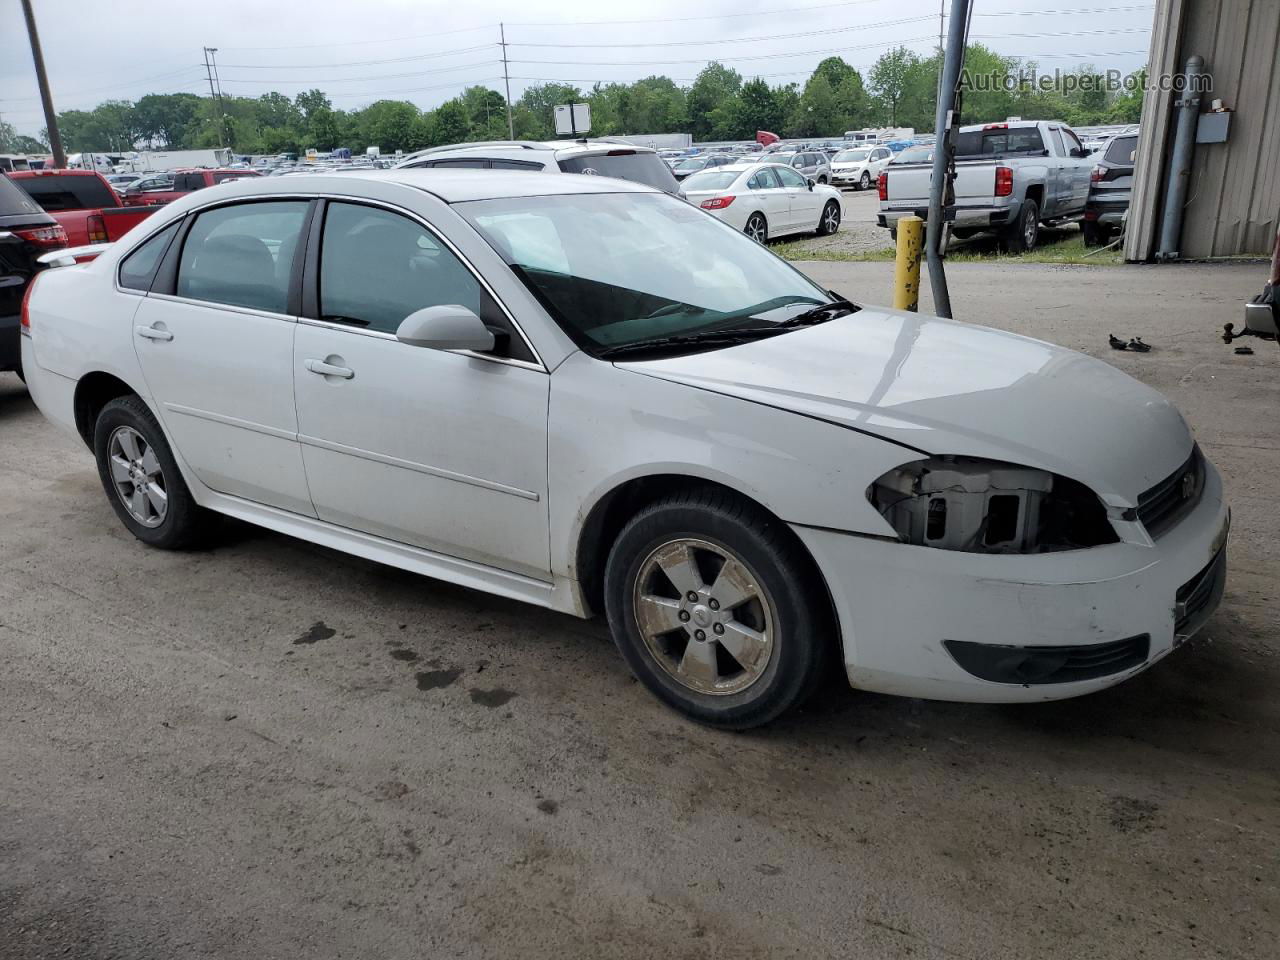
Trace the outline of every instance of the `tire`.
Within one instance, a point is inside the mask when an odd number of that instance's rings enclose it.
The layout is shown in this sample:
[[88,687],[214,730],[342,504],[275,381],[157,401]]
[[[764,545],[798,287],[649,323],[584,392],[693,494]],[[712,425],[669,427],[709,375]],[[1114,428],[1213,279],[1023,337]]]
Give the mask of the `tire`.
[[817,183],[823,185],[829,184],[828,177],[825,175],[820,175],[817,179]]
[[840,205],[835,200],[831,200],[824,206],[816,233],[821,236],[832,235],[839,230],[841,219]]
[[896,245],[898,237],[898,232],[896,226],[889,228],[890,237],[893,243]]
[[[623,529],[610,551],[605,572],[605,604],[612,636],[635,676],[658,698],[697,722],[728,729],[748,729],[768,722],[805,700],[821,677],[833,646],[826,596],[813,563],[786,526],[746,500],[726,491],[703,489],[673,496],[644,508]],[[731,597],[740,598],[732,604],[712,605]],[[692,552],[692,564],[680,562]]]
[[[110,503],[123,524],[137,539],[160,549],[179,549],[196,544],[206,525],[206,512],[195,503],[182,476],[161,428],[144,402],[135,395],[113,399],[100,412],[94,428],[94,449],[101,481]],[[132,506],[126,506],[126,489],[136,491],[129,496]]]
[[1107,237],[1106,230],[1094,221],[1084,221],[1082,225],[1083,239],[1085,246],[1092,247],[1097,247],[1106,243]]
[[1039,208],[1034,198],[1026,198],[1020,208],[1018,220],[1002,234],[1003,245],[1010,253],[1023,253],[1035,248],[1039,233]]
[[744,232],[750,237],[760,243],[767,243],[768,239],[768,223],[763,213],[755,212],[750,215],[747,220],[745,225]]
[[859,182],[859,189],[865,191],[871,189],[872,181],[869,171],[864,171]]

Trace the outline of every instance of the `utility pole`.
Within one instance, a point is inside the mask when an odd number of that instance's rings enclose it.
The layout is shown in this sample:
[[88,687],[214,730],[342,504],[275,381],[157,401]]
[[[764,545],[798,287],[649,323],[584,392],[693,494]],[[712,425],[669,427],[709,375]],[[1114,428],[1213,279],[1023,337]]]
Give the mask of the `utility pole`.
[[54,164],[56,168],[66,168],[66,156],[59,131],[36,25],[31,0],[21,0],[27,27],[37,80]]
[[217,92],[217,100],[222,122],[227,146],[234,148],[234,132],[228,115],[226,111],[216,60],[217,48],[208,48],[209,56]]
[[948,318],[953,316],[943,262],[943,249],[948,231],[944,219],[948,207],[954,206],[954,161],[955,135],[960,122],[962,95],[960,88],[961,71],[966,51],[970,18],[972,10],[970,0],[952,0],[947,42],[941,66],[942,79],[935,115],[935,141],[927,221],[926,253],[936,316]]
[[[211,103],[221,116],[221,106],[220,101],[215,92],[212,68],[210,60],[210,52],[212,48],[206,47],[202,47],[210,91]],[[217,126],[221,146],[225,146],[224,131],[220,117]]]
[[502,59],[506,99],[506,104],[509,138],[514,140],[514,131],[512,113],[507,52],[507,45],[505,39],[505,25],[500,22],[500,43],[502,51]]

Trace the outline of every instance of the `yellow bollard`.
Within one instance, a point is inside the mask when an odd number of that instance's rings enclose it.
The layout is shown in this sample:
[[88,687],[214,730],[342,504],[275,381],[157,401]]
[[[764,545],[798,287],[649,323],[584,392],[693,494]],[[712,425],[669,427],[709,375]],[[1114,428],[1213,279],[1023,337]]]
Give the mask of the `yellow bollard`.
[[894,308],[914,312],[918,311],[919,288],[925,220],[916,216],[904,216],[897,221],[897,248],[894,284]]

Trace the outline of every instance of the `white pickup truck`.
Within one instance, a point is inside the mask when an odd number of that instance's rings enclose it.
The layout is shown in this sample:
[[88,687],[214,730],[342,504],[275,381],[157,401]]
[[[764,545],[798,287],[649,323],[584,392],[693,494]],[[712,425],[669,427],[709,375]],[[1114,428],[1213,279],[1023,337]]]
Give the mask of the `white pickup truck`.
[[[984,231],[998,232],[1006,248],[1017,253],[1035,247],[1040,224],[1082,217],[1089,193],[1092,160],[1076,134],[1060,121],[1016,121],[964,127],[957,134],[954,235],[962,239]],[[897,156],[879,177],[879,224],[889,228],[896,239],[896,221],[912,213],[927,219],[933,156],[933,145],[910,147]]]

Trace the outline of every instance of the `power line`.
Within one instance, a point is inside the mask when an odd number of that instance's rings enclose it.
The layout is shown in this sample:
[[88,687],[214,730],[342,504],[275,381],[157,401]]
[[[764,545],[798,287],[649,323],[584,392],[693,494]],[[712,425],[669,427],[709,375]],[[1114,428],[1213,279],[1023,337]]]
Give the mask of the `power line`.
[[305,69],[356,66],[366,66],[434,59],[473,52],[498,46],[497,42],[492,42],[449,51],[440,51],[424,54],[376,60],[313,64],[224,64],[224,66],[239,69]]
[[377,81],[407,78],[470,69],[480,66],[488,66],[502,63],[498,58],[445,67],[441,67],[405,73],[387,74],[359,77],[295,78],[225,78],[222,82],[245,84],[305,84],[359,82]]
[[677,47],[692,46],[704,46],[731,43],[749,43],[799,38],[871,29],[881,27],[904,25],[933,19],[932,15],[927,15],[873,23],[869,23],[784,34],[710,40],[609,43],[510,43],[512,47],[593,48]]

